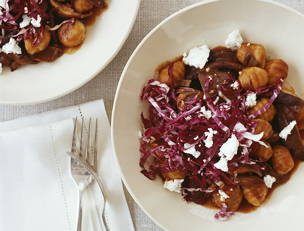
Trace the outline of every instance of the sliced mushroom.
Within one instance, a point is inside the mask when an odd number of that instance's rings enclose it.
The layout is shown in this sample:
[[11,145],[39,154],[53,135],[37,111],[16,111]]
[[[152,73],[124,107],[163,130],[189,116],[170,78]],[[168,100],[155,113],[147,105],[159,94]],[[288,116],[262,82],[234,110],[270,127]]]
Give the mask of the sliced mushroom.
[[239,167],[235,170],[233,172],[234,175],[250,174],[253,174],[251,173],[258,175],[258,176],[262,176],[262,172],[259,170],[255,168],[248,166],[242,166],[240,167]]
[[33,59],[40,62],[52,62],[56,60],[58,58],[63,55],[64,52],[63,49],[55,46],[50,46],[43,51],[39,53],[32,56]]
[[69,3],[59,3],[58,1],[54,0],[50,0],[51,5],[52,5],[58,14],[63,17],[72,18],[72,17],[79,18],[85,18],[92,15],[93,12],[91,12],[83,14],[76,11],[75,11]]
[[231,61],[223,60],[219,60],[214,62],[213,62],[207,65],[206,68],[209,68],[213,70],[228,70],[239,71],[243,69],[243,67],[240,63]]
[[232,49],[220,46],[219,46],[212,49],[211,48],[210,54],[208,60],[210,62],[219,61],[223,61],[223,60],[227,61],[238,62],[236,55],[236,51],[233,51]]
[[275,102],[278,103],[290,106],[304,106],[304,100],[299,97],[289,93],[290,92],[282,91],[277,98]]
[[[293,128],[293,129],[291,133],[287,138],[285,142],[286,145],[296,159],[304,160],[304,141],[301,136],[300,132],[297,125]],[[281,130],[287,126],[291,121],[295,120],[295,114],[294,114],[292,109],[291,108],[284,105],[279,105],[278,108],[279,110],[277,116],[278,125],[280,130]]]
[[232,74],[228,72],[224,72],[212,70],[213,71],[206,72],[208,71],[202,71],[199,75],[198,77],[201,85],[204,90],[205,88],[205,84],[208,79],[211,78],[213,79],[211,86],[209,88],[209,92],[210,94],[217,93],[217,90],[219,86],[228,86],[232,79],[234,79],[234,78]]
[[10,54],[0,53],[0,64],[1,62],[3,66],[7,66],[8,67],[13,71],[20,67],[21,66],[27,64],[32,64],[37,63],[36,61],[31,58],[31,57],[26,54],[19,55],[15,54]]
[[81,21],[77,20],[73,23],[66,23],[61,26],[58,31],[58,37],[60,41],[64,46],[69,47],[74,47],[80,45],[84,41],[86,33],[86,28],[84,24]]

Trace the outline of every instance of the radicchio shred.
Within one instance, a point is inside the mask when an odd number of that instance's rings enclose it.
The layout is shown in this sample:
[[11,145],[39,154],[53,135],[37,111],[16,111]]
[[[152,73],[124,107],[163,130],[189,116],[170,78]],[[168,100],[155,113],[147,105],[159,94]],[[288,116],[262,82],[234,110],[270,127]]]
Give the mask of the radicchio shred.
[[[269,86],[258,89],[254,92],[258,96],[270,96],[270,103],[253,115],[249,115],[249,108],[245,106],[246,95],[253,92],[244,89],[239,85],[237,89],[232,87],[237,79],[233,76],[225,80],[225,84],[218,85],[216,91],[211,87],[216,84],[215,79],[209,76],[202,85],[202,91],[186,87],[170,87],[153,79],[149,80],[142,91],[141,100],[148,104],[148,109],[146,115],[141,115],[143,130],[140,142],[140,166],[144,175],[153,181],[158,175],[163,179],[163,174],[175,171],[184,171],[186,176],[182,186],[182,195],[186,201],[204,204],[214,191],[216,182],[223,182],[228,185],[234,185],[238,183],[236,177],[231,172],[241,166],[247,166],[259,170],[267,169],[267,165],[252,158],[250,154],[256,142],[253,135],[256,124],[254,119],[267,110],[277,97],[282,88],[282,80],[274,87]],[[240,145],[237,154],[228,162],[229,172],[224,172],[213,165],[220,160],[219,152],[220,148],[233,133],[238,138]],[[227,210],[227,205],[223,204],[221,209],[214,217],[218,219],[228,218],[234,214]],[[204,144],[205,134],[210,128],[214,131],[212,147],[206,148]],[[194,147],[200,154],[197,158],[184,152],[189,145]],[[213,113],[211,118],[206,118],[201,110],[204,107]],[[246,129],[242,131],[236,131],[235,126],[239,123]],[[169,71],[172,76],[171,65]]]

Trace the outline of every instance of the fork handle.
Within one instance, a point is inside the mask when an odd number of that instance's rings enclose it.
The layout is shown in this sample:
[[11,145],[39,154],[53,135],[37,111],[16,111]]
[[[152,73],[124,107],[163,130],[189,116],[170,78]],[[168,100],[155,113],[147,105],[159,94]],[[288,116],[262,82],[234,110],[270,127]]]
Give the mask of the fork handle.
[[79,204],[78,218],[77,227],[77,231],[82,231],[82,201],[81,196],[83,195],[80,195]]
[[101,223],[103,224],[101,224],[104,231],[109,231],[109,226],[108,228],[107,222],[105,216],[106,199],[103,191],[103,185],[98,175],[94,172],[93,174],[98,185],[103,198],[104,203],[101,217],[102,218],[102,222]]

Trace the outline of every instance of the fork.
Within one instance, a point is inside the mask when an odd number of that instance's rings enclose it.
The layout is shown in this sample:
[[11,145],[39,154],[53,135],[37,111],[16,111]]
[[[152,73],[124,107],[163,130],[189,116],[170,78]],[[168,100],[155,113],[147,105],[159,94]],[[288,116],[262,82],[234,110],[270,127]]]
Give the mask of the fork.
[[[97,164],[97,150],[98,128],[98,121],[99,120],[95,119],[95,126],[92,126],[92,120],[90,117],[88,124],[88,129],[85,128],[85,123],[84,118],[81,118],[81,123],[79,128],[78,124],[78,120],[77,117],[74,121],[74,125],[72,143],[71,151],[67,153],[71,156],[71,169],[72,175],[75,181],[78,186],[79,192],[79,207],[78,216],[77,231],[82,231],[82,193],[86,188],[92,181],[92,176],[97,183],[100,189],[102,195],[103,203],[101,213],[101,225],[104,231],[108,231],[109,229],[105,217],[105,208],[106,200],[103,189],[103,185],[101,180],[98,175]],[[79,129],[80,131],[80,138],[79,135]]]

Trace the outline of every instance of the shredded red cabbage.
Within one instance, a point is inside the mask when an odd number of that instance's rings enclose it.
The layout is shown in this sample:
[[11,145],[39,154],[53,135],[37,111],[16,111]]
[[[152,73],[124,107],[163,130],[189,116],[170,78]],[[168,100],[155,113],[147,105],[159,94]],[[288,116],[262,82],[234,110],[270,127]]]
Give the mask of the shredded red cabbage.
[[[251,154],[254,143],[259,142],[252,133],[256,125],[254,118],[267,110],[270,105],[266,106],[253,116],[249,116],[249,109],[245,104],[247,95],[252,92],[245,90],[240,86],[234,90],[233,83],[238,80],[234,78],[224,80],[225,84],[219,85],[210,75],[202,85],[202,91],[186,87],[170,87],[153,79],[149,80],[142,91],[141,100],[150,105],[146,115],[142,114],[143,131],[140,140],[140,166],[144,175],[153,181],[159,175],[162,179],[167,172],[180,171],[186,174],[182,186],[182,195],[186,201],[202,204],[211,196],[215,189],[209,187],[217,182],[223,182],[228,185],[234,185],[238,183],[232,172],[239,167],[246,166],[261,170],[266,168],[265,163],[256,160]],[[229,171],[225,172],[215,167],[220,158],[219,151],[221,147],[233,133],[239,141],[238,153],[228,162]],[[272,104],[281,90],[283,80],[281,80],[275,88],[268,86],[255,91],[258,97],[266,95],[270,97],[270,104]],[[234,213],[227,211],[225,204],[215,216],[219,219],[228,218]],[[212,146],[208,148],[205,145],[208,129],[212,129],[214,133]],[[239,123],[244,126],[244,130],[239,131],[234,128]],[[188,148],[194,148],[196,156],[189,154]],[[172,75],[172,65],[168,69],[168,74]],[[209,117],[204,114],[207,110],[213,116]],[[218,84],[216,92],[211,88]]]
[[227,211],[228,207],[224,202],[223,205],[220,211],[219,211],[215,214],[215,218],[221,220],[226,220],[233,215],[234,215],[234,212],[228,211],[228,209]]

